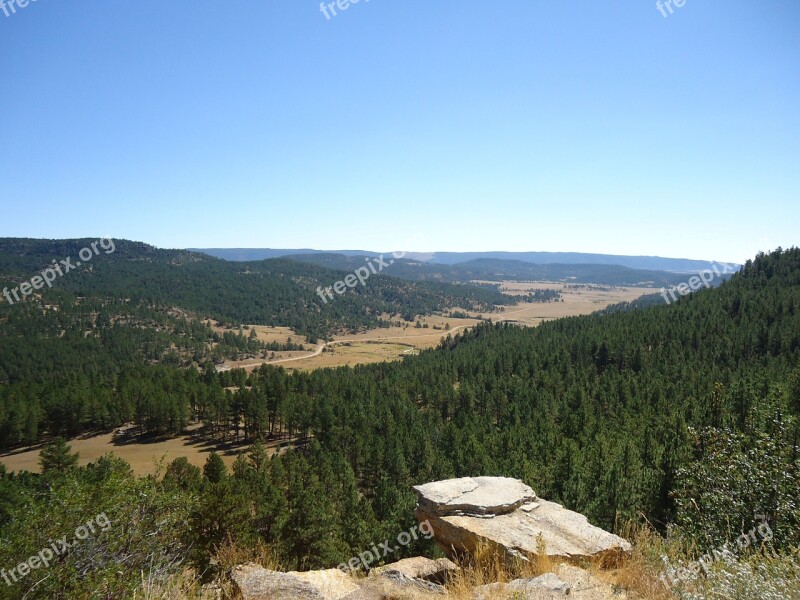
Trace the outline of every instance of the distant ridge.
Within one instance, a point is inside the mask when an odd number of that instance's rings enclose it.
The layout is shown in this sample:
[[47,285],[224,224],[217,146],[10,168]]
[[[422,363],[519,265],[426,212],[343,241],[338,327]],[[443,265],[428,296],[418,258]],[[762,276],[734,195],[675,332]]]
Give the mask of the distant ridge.
[[[540,281],[638,287],[670,287],[680,284],[690,276],[686,273],[646,269],[634,269],[620,265],[606,264],[536,264],[517,260],[485,258],[471,260],[455,264],[439,264],[412,259],[393,259],[390,274],[394,277],[411,281],[465,282]],[[365,256],[346,256],[342,254],[323,253],[307,255],[290,255],[282,259],[315,265],[326,268],[353,272],[364,264]]]
[[[514,252],[491,251],[487,252],[435,252],[429,253],[409,252],[405,254],[405,258],[433,264],[452,265],[480,259],[515,260],[539,265],[552,264],[594,264],[623,266],[633,269],[653,270],[684,273],[698,272],[711,267],[715,261],[651,256],[636,256],[567,252]],[[378,256],[379,252],[360,250],[342,250],[284,249],[209,248],[205,249],[189,249],[198,252],[202,252],[221,259],[231,261],[250,261],[299,255],[322,254],[337,254],[347,256]]]
[[243,262],[263,260],[296,255],[323,254],[329,253],[350,256],[377,256],[381,253],[361,250],[347,250],[327,251],[311,249],[270,249],[266,248],[262,249],[246,248],[207,248],[203,249],[195,248],[189,248],[188,251],[205,253],[211,256],[225,260]]

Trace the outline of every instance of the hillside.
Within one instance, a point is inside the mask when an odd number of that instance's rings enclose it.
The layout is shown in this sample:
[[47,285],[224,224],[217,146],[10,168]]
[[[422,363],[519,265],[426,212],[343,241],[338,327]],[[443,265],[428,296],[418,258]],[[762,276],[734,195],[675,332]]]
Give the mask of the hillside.
[[[168,556],[188,556],[201,572],[213,573],[212,554],[225,541],[243,550],[265,543],[278,564],[297,569],[334,566],[379,539],[389,539],[412,527],[413,484],[462,476],[497,475],[521,479],[544,497],[587,515],[592,523],[615,533],[627,523],[650,523],[662,533],[705,552],[721,546],[765,519],[774,534],[769,547],[789,554],[800,542],[800,451],[800,250],[792,249],[758,257],[720,288],[698,292],[673,304],[551,322],[532,330],[509,325],[484,325],[444,343],[441,348],[396,363],[291,374],[267,366],[249,376],[238,371],[217,374],[144,367],[120,377],[98,401],[71,412],[69,398],[77,388],[42,406],[37,388],[28,384],[2,385],[0,399],[3,439],[25,434],[27,422],[55,430],[83,423],[101,410],[110,424],[131,419],[144,431],[170,431],[194,415],[211,431],[234,440],[294,440],[298,447],[266,462],[255,448],[249,461],[241,458],[230,475],[211,463],[203,475],[177,463],[169,467],[166,483],[131,479],[113,462],[57,483],[42,496],[35,475],[5,483],[3,509],[9,516],[2,533],[11,543],[0,551],[0,562],[10,562],[44,542],[30,532],[47,534],[56,504],[48,499],[72,485],[84,490],[76,496],[87,512],[105,510],[114,522],[125,522],[138,505],[137,494],[118,495],[118,486],[142,490],[150,507],[192,525]],[[433,553],[424,539],[400,549],[395,558]],[[150,543],[159,543],[170,530],[162,528]],[[96,585],[101,568],[82,585]]]
[[[347,278],[347,272],[298,265],[294,262],[278,259],[253,262],[233,263],[182,250],[162,250],[140,243],[118,240],[113,254],[102,253],[84,269],[58,280],[56,289],[76,296],[106,298],[124,298],[153,305],[173,306],[228,322],[288,326],[313,338],[326,336],[335,330],[354,330],[381,326],[380,314],[411,317],[454,307],[485,309],[494,305],[510,304],[513,300],[491,289],[471,286],[423,284],[415,285],[389,277],[376,277],[366,286],[357,286],[333,302],[323,303],[317,289]],[[16,286],[47,266],[55,257],[74,256],[92,240],[63,240],[57,241],[0,239],[0,285]],[[51,291],[45,290],[42,295],[46,301],[51,297]]]
[[[241,323],[288,326],[308,336],[311,343],[336,331],[356,331],[455,307],[485,310],[497,304],[509,304],[515,301],[491,288],[433,283],[413,283],[382,276],[324,304],[316,289],[346,278],[348,273],[281,260],[234,264],[200,254],[177,250],[162,250],[140,243],[116,239],[82,266],[77,266],[79,252],[94,240],[37,240],[0,238],[0,288],[10,294],[0,302],[0,384],[20,384],[20,398],[36,398],[20,413],[0,412],[0,446],[36,442],[43,431],[55,429],[73,434],[88,428],[114,426],[129,419],[127,411],[107,407],[109,387],[124,373],[152,365],[197,367],[244,355],[258,357],[270,352],[303,348],[287,342],[260,343]],[[23,301],[14,302],[13,290],[61,258],[75,266]],[[232,326],[231,331],[215,332],[205,321],[208,317]],[[169,429],[176,432],[187,417],[182,408],[179,417],[170,420]],[[1,387],[0,395],[8,394],[8,387]]]
[[[553,264],[539,265],[517,260],[481,258],[455,264],[438,264],[405,259],[395,261],[388,272],[391,276],[412,281],[468,282],[473,281],[543,281],[612,286],[645,287],[672,287],[686,280],[686,274],[628,268],[623,266],[602,264]],[[325,253],[306,255],[291,255],[285,259],[340,270],[351,270],[363,264],[364,256],[348,256],[341,254]]]

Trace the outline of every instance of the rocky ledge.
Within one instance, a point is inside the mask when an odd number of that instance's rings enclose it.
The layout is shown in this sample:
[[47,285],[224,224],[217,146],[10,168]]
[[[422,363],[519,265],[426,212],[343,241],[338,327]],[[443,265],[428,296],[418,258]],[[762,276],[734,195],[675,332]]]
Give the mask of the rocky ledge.
[[[421,523],[428,521],[439,546],[454,560],[469,559],[478,548],[488,548],[504,559],[532,560],[542,553],[554,559],[554,563],[614,555],[622,558],[632,550],[626,540],[589,524],[584,516],[537,497],[531,488],[518,480],[495,477],[458,478],[414,487],[418,497],[416,516]],[[447,559],[434,560],[418,557],[372,569],[367,577],[356,577],[336,569],[308,572],[276,572],[251,564],[236,567],[230,575],[243,600],[340,600],[439,599],[448,597],[447,580],[457,575],[460,568]],[[493,583],[467,590],[460,589],[454,598],[470,597],[474,600],[543,600],[567,597],[576,600],[620,600],[629,597],[586,571],[569,564],[554,564],[554,572],[532,578]]]
[[433,530],[437,543],[450,558],[456,559],[475,552],[482,545],[486,545],[507,559],[529,560],[542,552],[551,558],[573,562],[589,558],[603,558],[609,555],[625,555],[631,551],[631,545],[622,538],[590,524],[585,516],[564,508],[559,504],[538,498],[531,488],[516,480],[497,477],[457,478],[414,487],[418,497],[415,513],[419,522],[428,522]]

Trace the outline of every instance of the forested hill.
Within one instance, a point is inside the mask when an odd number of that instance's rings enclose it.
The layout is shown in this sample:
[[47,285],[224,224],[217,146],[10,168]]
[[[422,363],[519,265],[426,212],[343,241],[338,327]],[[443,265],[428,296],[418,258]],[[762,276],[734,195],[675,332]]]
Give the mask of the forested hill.
[[[336,566],[377,540],[388,539],[413,526],[414,484],[460,476],[493,475],[521,478],[542,496],[585,514],[595,524],[618,532],[628,521],[647,522],[678,535],[702,552],[718,547],[752,528],[757,514],[768,521],[774,534],[770,548],[788,553],[800,543],[800,252],[792,249],[758,257],[721,287],[699,292],[670,305],[558,320],[530,329],[506,324],[482,325],[434,349],[395,363],[291,373],[265,366],[251,374],[148,367],[126,370],[109,385],[71,376],[57,388],[23,382],[0,386],[0,440],[17,442],[36,430],[72,434],[99,423],[109,427],[133,420],[146,432],[180,431],[194,415],[225,440],[292,439],[296,448],[267,460],[258,446],[227,475],[219,459],[209,461],[204,474],[179,460],[170,466],[163,484],[149,478],[134,482],[125,468],[108,461],[45,487],[36,476],[21,477],[4,485],[11,490],[0,503],[0,535],[9,542],[0,552],[7,564],[43,545],[31,532],[48,531],[45,517],[31,523],[32,515],[49,515],[63,489],[82,506],[69,510],[92,513],[105,509],[111,521],[127,522],[125,515],[140,514],[139,497],[180,524],[180,534],[151,538],[172,555],[190,558],[200,572],[213,572],[212,553],[225,542],[248,548],[265,542],[278,563],[297,569]],[[396,558],[427,552],[432,548],[416,542],[398,551]],[[142,492],[121,494],[118,489],[136,489]]]
[[[82,297],[117,303],[122,300],[151,307],[173,307],[226,322],[288,326],[315,339],[342,330],[386,326],[379,314],[401,315],[407,318],[455,307],[489,310],[492,306],[513,303],[513,299],[490,288],[436,283],[411,283],[379,274],[325,304],[317,293],[317,288],[330,286],[346,277],[349,273],[280,259],[231,263],[202,254],[179,250],[163,250],[141,243],[115,239],[113,252],[107,253],[102,249],[91,261],[57,279],[51,288],[38,291],[44,303],[56,304]],[[74,264],[80,251],[96,239],[54,240],[0,239],[0,287],[14,287],[36,275],[53,261],[71,257]],[[4,300],[0,305],[0,312],[10,308]]]
[[[782,528],[785,544],[798,541],[800,490],[797,447],[800,384],[800,249],[758,257],[721,288],[701,292],[673,304],[614,314],[563,319],[530,330],[507,325],[482,326],[439,349],[402,363],[362,369],[358,381],[345,384],[319,410],[333,423],[376,423],[354,431],[356,425],[335,428],[319,439],[330,452],[350,456],[358,476],[370,477],[374,456],[384,457],[383,467],[393,473],[398,463],[409,469],[393,483],[401,490],[409,479],[416,482],[480,473],[523,478],[545,497],[558,499],[609,529],[627,519],[638,520],[642,516],[661,526],[678,521],[690,529],[701,519],[717,540],[732,530],[739,533],[755,513],[769,515]],[[336,374],[317,374],[321,391]],[[689,491],[701,506],[683,505]],[[364,390],[353,399],[353,389]],[[359,440],[357,446],[342,441]]]
[[[688,279],[686,273],[672,273],[664,271],[635,269],[613,264],[537,264],[516,260],[488,258],[479,258],[456,264],[440,264],[404,259],[395,261],[389,272],[392,276],[413,281],[446,281],[450,282],[487,281],[556,281],[575,283],[638,287],[671,287]],[[362,265],[365,257],[330,253],[288,255],[285,259],[337,269],[350,270]]]

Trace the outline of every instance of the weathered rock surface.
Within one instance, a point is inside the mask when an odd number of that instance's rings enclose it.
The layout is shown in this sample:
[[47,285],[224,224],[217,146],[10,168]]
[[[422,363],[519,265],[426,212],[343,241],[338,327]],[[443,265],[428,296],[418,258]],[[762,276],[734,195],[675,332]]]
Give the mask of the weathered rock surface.
[[458,571],[458,567],[451,561],[445,558],[435,560],[422,557],[415,557],[404,559],[384,566],[375,568],[370,571],[370,577],[382,575],[389,572],[394,571],[401,573],[407,577],[411,578],[424,580],[439,584],[444,584],[449,576]]
[[497,583],[478,587],[473,592],[473,600],[554,600],[566,598],[570,600],[625,600],[630,597],[624,592],[615,590],[612,586],[600,580],[587,571],[570,565],[559,565],[556,570],[558,574],[548,573],[536,578],[516,580],[506,584]]
[[333,600],[338,600],[345,597],[355,591],[359,587],[357,581],[349,575],[338,569],[330,569],[326,570],[303,572],[289,572],[294,575],[306,581],[315,587],[326,599]]
[[531,489],[521,482],[504,478],[482,477],[436,482],[414,487],[419,497],[415,515],[420,522],[429,521],[438,545],[452,558],[475,553],[479,546],[485,545],[505,559],[519,558],[527,560],[541,552],[540,542],[544,544],[544,552],[547,556],[570,561],[613,554],[625,554],[630,552],[631,546],[626,540],[590,524],[584,515],[565,509],[558,504],[537,498]]
[[233,580],[240,590],[243,600],[339,600],[359,589],[358,585],[354,579],[337,569],[319,571],[282,573],[269,570],[254,564],[247,564],[234,569],[231,575]]
[[[445,588],[432,582],[406,574],[400,570],[392,568],[366,578],[355,578],[337,569],[305,572],[275,572],[253,564],[247,564],[234,569],[231,575],[244,600],[384,600],[388,598],[401,598],[410,600],[440,598],[445,594]],[[444,558],[445,563],[428,559],[408,559],[401,567],[404,571],[413,573],[415,569],[419,572],[433,575],[446,569],[451,563]]]
[[546,600],[563,598],[569,595],[571,590],[569,585],[553,573],[547,573],[538,577],[526,579],[519,579],[505,584],[497,583],[486,585],[476,588],[473,592],[473,600],[493,600],[512,597],[516,600]]
[[[248,564],[234,569],[232,576],[244,600],[441,600],[447,597],[444,587],[423,579],[410,576],[397,569],[389,569],[377,574],[373,571],[368,578],[355,578],[337,570],[282,573],[268,570],[256,565]],[[570,565],[558,565],[555,574],[550,573],[534,578],[517,580],[504,584],[495,583],[475,588],[472,594],[473,600],[550,600],[567,598],[571,600],[625,600],[628,596],[584,570]],[[404,571],[414,572],[412,565],[423,566],[426,561],[431,563],[440,562],[423,559],[407,559],[402,567]],[[417,572],[424,573],[426,569],[422,568]]]
[[630,597],[626,592],[618,590],[599,579],[586,570],[571,565],[561,564],[557,569],[558,577],[568,584],[571,590],[569,598],[572,600],[624,600]]
[[418,493],[418,504],[423,511],[440,516],[455,515],[466,515],[473,516],[488,515],[493,516],[512,512],[523,505],[536,500],[536,493],[521,481],[515,479],[499,477],[465,477],[420,485],[413,488]]
[[396,570],[389,570],[377,576],[370,577],[364,581],[358,590],[345,597],[344,600],[419,600],[442,599],[446,591],[444,587],[424,580],[411,578]]

